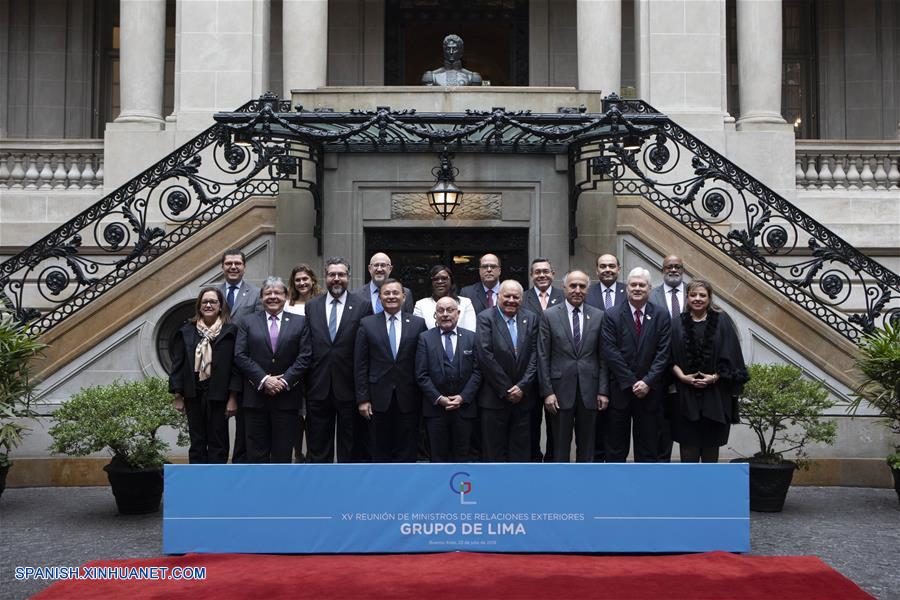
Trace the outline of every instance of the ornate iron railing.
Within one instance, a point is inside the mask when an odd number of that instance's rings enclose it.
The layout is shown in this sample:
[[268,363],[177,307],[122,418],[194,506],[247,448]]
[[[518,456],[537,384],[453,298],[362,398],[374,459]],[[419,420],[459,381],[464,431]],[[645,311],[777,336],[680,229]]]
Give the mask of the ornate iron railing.
[[[436,152],[446,148],[455,152],[568,154],[571,186],[569,207],[571,251],[578,230],[574,219],[580,194],[610,179],[617,194],[640,194],[782,294],[786,300],[798,304],[852,341],[887,319],[900,319],[900,278],[841,239],[648,104],[611,96],[604,100],[604,113],[592,114],[580,109],[561,110],[557,115],[497,109],[459,113],[425,113],[381,107],[376,110],[339,113],[326,109],[308,111],[268,94],[232,112],[216,114],[217,124],[0,267],[0,295],[22,318],[35,319],[36,328],[45,331],[250,196],[277,194],[277,180],[290,178],[313,193],[316,216],[315,233],[321,254],[323,152]],[[29,307],[25,292],[30,289],[50,308],[42,313]]]

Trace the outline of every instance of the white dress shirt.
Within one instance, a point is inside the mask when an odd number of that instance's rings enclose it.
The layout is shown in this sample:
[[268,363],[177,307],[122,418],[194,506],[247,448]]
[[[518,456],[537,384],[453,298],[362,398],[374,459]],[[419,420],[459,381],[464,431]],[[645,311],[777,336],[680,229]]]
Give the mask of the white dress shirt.
[[[583,337],[584,333],[584,309],[585,305],[583,304],[578,308],[579,312],[578,314],[579,326],[579,335]],[[574,330],[572,327],[572,322],[573,312],[576,308],[570,304],[568,300],[565,301],[566,306],[569,326],[574,338]]]
[[[337,306],[336,319],[336,329],[339,331],[343,312],[346,307],[349,296],[348,292],[345,290],[343,294],[337,299],[339,302]],[[330,322],[330,318],[332,307],[332,303],[334,302],[335,298],[329,294],[326,303],[326,324]]]

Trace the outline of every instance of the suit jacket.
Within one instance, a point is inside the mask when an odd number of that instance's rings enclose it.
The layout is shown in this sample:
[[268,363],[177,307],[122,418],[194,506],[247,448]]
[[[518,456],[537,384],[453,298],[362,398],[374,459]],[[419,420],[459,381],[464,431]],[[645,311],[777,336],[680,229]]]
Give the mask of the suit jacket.
[[[585,303],[602,311],[606,310],[603,295],[603,288],[601,282],[595,282],[589,286],[588,292]],[[617,281],[615,285],[614,301],[613,306],[616,307],[623,303],[627,303],[627,299],[626,286],[622,283]]]
[[[405,297],[404,303],[401,308],[401,313],[412,313],[414,308],[414,302],[413,295],[410,289],[404,286],[403,290]],[[362,301],[368,301],[371,306],[372,304],[372,294],[370,294],[370,289],[368,281],[365,285],[358,288],[351,293],[356,296]],[[374,314],[374,305],[371,310]]]
[[[268,312],[250,314],[240,323],[235,352],[235,363],[243,375],[243,406],[247,408],[272,408],[286,410],[299,410],[301,401],[301,386],[310,364],[310,342],[305,316],[282,312],[282,321],[274,352],[269,337]],[[273,397],[258,389],[265,375],[282,375],[290,388]]]
[[[488,307],[483,284],[479,281],[471,285],[466,286],[460,290],[459,294],[468,298],[472,303],[476,316]],[[497,298],[495,293],[494,300],[494,307],[497,303]]]
[[542,399],[554,393],[562,410],[575,408],[576,386],[580,391],[581,401],[587,409],[597,409],[597,394],[607,395],[609,391],[607,367],[600,354],[600,342],[604,312],[583,303],[583,325],[580,345],[575,347],[566,302],[545,310],[540,323],[538,343],[538,365],[540,392]]
[[426,331],[419,336],[416,355],[416,376],[418,384],[422,391],[423,416],[442,416],[446,410],[434,402],[439,396],[462,395],[464,405],[458,409],[463,417],[475,417],[476,409],[475,399],[481,382],[481,375],[476,352],[476,338],[474,332],[458,327],[457,331],[459,335],[452,363],[446,359],[441,331],[439,326]]
[[[668,286],[664,283],[652,289],[649,298],[649,302],[654,304],[664,309],[671,314],[671,298],[668,292]],[[688,305],[686,295],[686,285],[683,285],[683,292],[678,299],[681,301],[680,312],[683,313],[688,311]]]
[[360,322],[355,345],[354,362],[356,382],[356,400],[358,404],[371,402],[375,411],[384,413],[389,409],[391,400],[395,391],[399,410],[404,413],[418,412],[421,407],[421,393],[415,377],[415,359],[419,335],[427,330],[424,319],[402,311],[398,316],[402,324],[396,360],[390,346],[387,327],[387,312],[365,317]]
[[334,341],[331,340],[328,327],[328,320],[332,296],[326,293],[311,300],[306,305],[306,315],[312,349],[310,373],[307,379],[306,396],[309,401],[317,402],[325,401],[331,391],[338,402],[356,404],[354,365],[354,355],[357,332],[361,319],[372,314],[371,302],[363,302],[358,296],[348,293],[346,303]]
[[[537,395],[537,345],[539,317],[530,311],[520,309],[516,316],[517,343],[514,351],[508,325],[505,318],[497,308],[484,310],[478,315],[477,344],[478,361],[482,376],[482,383],[478,398],[478,406],[495,409],[510,407],[521,410],[530,410],[534,406]],[[506,398],[506,391],[516,384],[524,393],[523,400],[512,405]]]
[[[244,279],[236,292],[234,307],[230,310],[230,315],[232,322],[239,327],[241,321],[247,316],[256,313],[262,313],[263,309],[260,297],[260,288],[250,283]],[[218,286],[227,300],[228,285],[226,281]]]
[[[197,399],[195,364],[195,349],[201,338],[194,322],[187,322],[173,336],[169,348],[172,366],[169,378],[169,393],[181,393],[185,399]],[[230,390],[239,391],[240,379],[232,380],[235,347],[238,328],[232,323],[223,324],[221,331],[212,344],[212,369],[208,383],[207,398],[211,401],[226,401]]]
[[644,315],[641,333],[638,338],[630,305],[626,302],[616,306],[606,314],[603,325],[603,355],[609,365],[610,375],[610,403],[624,409],[634,396],[631,389],[636,381],[642,380],[650,386],[652,396],[661,395],[664,391],[664,377],[669,361],[670,330],[671,326],[669,312],[648,302],[643,309]]
[[[539,317],[544,312],[534,287],[527,290],[524,294],[522,307],[530,311]],[[549,290],[550,294],[548,301],[548,309],[560,303],[564,302],[565,298],[563,290],[552,286]]]

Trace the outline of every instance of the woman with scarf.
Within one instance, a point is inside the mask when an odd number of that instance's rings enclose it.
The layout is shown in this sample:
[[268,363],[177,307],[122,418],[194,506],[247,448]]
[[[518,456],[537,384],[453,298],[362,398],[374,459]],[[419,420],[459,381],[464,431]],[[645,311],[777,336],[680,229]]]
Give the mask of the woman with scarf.
[[236,392],[231,384],[232,368],[237,329],[230,321],[227,303],[219,287],[206,287],[201,290],[196,302],[195,315],[176,332],[170,345],[172,368],[169,381],[169,391],[174,395],[173,402],[176,409],[187,416],[190,439],[189,460],[190,464],[227,463],[229,439],[228,434],[228,417],[234,415],[237,409]]
[[749,379],[736,332],[730,317],[713,306],[713,289],[707,281],[696,280],[687,285],[686,294],[689,309],[672,322],[671,341],[672,370],[679,394],[677,404],[671,408],[672,436],[680,445],[681,462],[718,462],[719,448],[727,443],[731,424],[739,422],[737,398],[745,382]]

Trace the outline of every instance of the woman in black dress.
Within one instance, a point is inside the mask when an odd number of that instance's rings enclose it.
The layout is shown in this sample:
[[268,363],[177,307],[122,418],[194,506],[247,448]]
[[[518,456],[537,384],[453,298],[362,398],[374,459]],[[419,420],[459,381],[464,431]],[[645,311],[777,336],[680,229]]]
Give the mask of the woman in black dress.
[[237,329],[230,321],[227,304],[219,287],[207,287],[202,289],[196,301],[195,316],[181,327],[174,335],[170,347],[172,367],[169,382],[169,391],[174,395],[173,404],[178,411],[186,413],[190,438],[189,459],[190,464],[215,464],[227,462],[229,444],[227,419],[237,411],[236,392],[230,389],[234,351]]
[[739,422],[737,398],[745,382],[749,379],[736,332],[730,317],[712,306],[713,292],[709,282],[696,280],[688,284],[686,292],[689,311],[682,313],[679,319],[673,320],[671,338],[672,369],[679,394],[676,406],[672,407],[672,438],[680,444],[681,462],[718,462],[719,448],[727,443],[731,424]]

